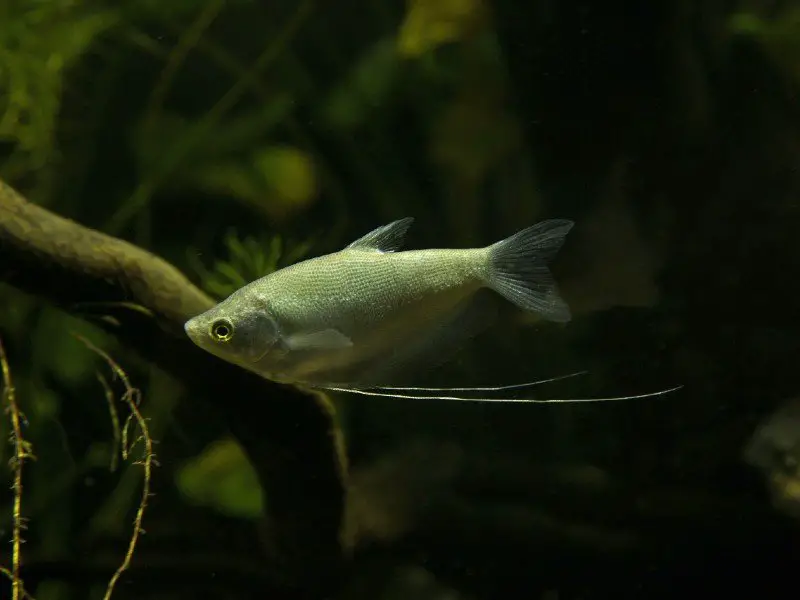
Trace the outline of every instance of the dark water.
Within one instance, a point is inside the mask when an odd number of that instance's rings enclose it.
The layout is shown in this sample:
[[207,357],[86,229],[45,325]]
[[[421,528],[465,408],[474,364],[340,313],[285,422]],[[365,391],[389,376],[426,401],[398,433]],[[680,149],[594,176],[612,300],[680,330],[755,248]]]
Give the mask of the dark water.
[[[552,269],[574,317],[565,325],[542,322],[510,310],[441,370],[418,375],[440,385],[494,385],[588,372],[534,389],[539,399],[636,395],[682,385],[677,393],[626,402],[560,405],[466,403],[351,397],[334,398],[349,463],[347,474],[337,460],[324,411],[306,397],[246,377],[198,353],[176,328],[190,305],[155,310],[133,280],[65,262],[88,238],[54,231],[35,249],[9,234],[9,196],[0,195],[0,332],[37,462],[24,461],[22,577],[37,600],[100,597],[125,553],[141,490],[141,466],[111,470],[115,429],[95,373],[109,370],[70,335],[77,330],[113,356],[139,388],[158,456],[141,538],[113,598],[569,599],[682,597],[703,590],[771,598],[795,587],[800,547],[800,427],[797,416],[800,243],[800,10],[791,2],[419,0],[260,3],[246,0],[116,3],[56,0],[51,6],[14,3],[0,22],[0,179],[35,204],[160,255],[216,300],[245,282],[305,257],[335,251],[375,227],[406,216],[416,217],[406,245],[411,248],[484,246],[546,218],[567,218],[576,223]],[[12,490],[0,497],[4,537],[12,538]],[[150,314],[117,304],[100,309],[86,302],[136,302]],[[0,553],[3,565],[12,565],[10,543]],[[122,424],[130,408],[116,401]],[[348,554],[335,535],[346,530]]]

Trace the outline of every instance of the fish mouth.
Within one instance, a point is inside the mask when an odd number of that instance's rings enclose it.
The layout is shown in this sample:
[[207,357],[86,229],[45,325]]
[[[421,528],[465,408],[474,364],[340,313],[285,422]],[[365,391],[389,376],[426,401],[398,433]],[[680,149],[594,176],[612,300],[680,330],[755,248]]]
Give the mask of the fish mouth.
[[194,343],[199,345],[199,337],[198,324],[196,318],[192,318],[187,321],[184,325],[184,329],[187,335]]

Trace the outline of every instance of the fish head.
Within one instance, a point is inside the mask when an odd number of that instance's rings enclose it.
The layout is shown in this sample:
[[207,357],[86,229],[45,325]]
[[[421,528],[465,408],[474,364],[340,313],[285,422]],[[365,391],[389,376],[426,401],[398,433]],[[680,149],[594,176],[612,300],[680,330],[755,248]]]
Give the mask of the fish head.
[[248,302],[246,297],[235,294],[213,308],[187,321],[184,328],[189,338],[198,346],[221,359],[248,368],[263,359],[275,346],[279,339],[280,334],[277,322],[270,314],[263,302]]

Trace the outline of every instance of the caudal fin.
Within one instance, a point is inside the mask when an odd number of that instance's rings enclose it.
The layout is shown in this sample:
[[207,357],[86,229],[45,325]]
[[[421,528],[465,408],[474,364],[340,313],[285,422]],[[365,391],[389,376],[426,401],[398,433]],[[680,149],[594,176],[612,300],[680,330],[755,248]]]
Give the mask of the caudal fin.
[[545,221],[525,229],[489,247],[489,270],[487,278],[487,285],[516,305],[526,310],[534,311],[547,320],[566,323],[571,317],[568,305],[558,294],[557,286],[547,265],[562,246],[568,233],[574,225],[573,221],[557,219]]

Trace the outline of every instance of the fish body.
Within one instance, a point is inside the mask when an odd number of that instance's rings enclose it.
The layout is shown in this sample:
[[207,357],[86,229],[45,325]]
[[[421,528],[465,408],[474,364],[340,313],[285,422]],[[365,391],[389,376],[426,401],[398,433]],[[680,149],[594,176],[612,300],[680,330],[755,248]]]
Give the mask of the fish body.
[[363,387],[386,382],[421,356],[441,355],[448,342],[454,342],[478,329],[484,305],[477,302],[479,291],[488,287],[522,308],[536,312],[546,319],[563,322],[570,319],[568,307],[558,295],[546,263],[558,251],[573,223],[565,220],[545,221],[486,248],[397,251],[413,219],[407,218],[376,229],[340,251],[301,262],[275,272],[244,286],[212,309],[188,321],[185,328],[190,338],[199,346],[221,358],[276,381],[323,386]]
[[307,330],[318,331],[332,328],[347,333],[355,344],[363,335],[390,323],[448,310],[483,286],[485,250],[425,250],[390,253],[374,252],[357,249],[346,249],[339,252],[308,260],[267,276],[253,284],[253,290],[266,298],[283,321],[285,334],[292,335]]

